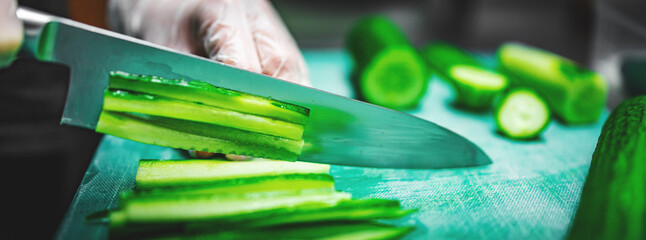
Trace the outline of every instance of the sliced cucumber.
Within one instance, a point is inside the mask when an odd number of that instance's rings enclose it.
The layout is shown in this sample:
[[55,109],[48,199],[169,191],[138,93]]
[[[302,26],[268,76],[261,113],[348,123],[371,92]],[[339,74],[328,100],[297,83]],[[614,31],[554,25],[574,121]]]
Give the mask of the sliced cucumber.
[[508,84],[507,77],[497,73],[477,66],[469,65],[455,65],[449,68],[448,73],[451,79],[456,92],[456,101],[463,106],[475,109],[487,109],[491,108],[496,97],[501,94]]
[[181,79],[168,79],[160,77],[134,74],[117,71],[110,73],[109,87],[113,89],[119,89],[145,93],[153,95],[163,96],[186,101],[200,103],[243,113],[258,115],[298,124],[302,125],[306,123],[309,115],[309,109],[288,103],[262,97],[254,95],[214,86],[202,81],[189,81]]
[[355,89],[359,98],[374,104],[399,110],[412,108],[416,106],[426,92],[428,85],[429,75],[423,60],[398,27],[386,17],[380,16],[372,16],[359,21],[352,29],[348,35],[347,46],[349,52],[354,59],[357,76]]
[[600,116],[605,106],[607,95],[607,88],[605,80],[599,74],[584,68],[569,60],[549,52],[519,44],[508,43],[502,45],[498,50],[498,59],[501,69],[512,76],[517,85],[530,88],[543,96],[556,116],[566,123],[573,124],[588,123],[596,121]]
[[296,124],[273,119],[224,109],[197,103],[163,97],[120,90],[106,90],[104,96],[104,101],[103,110],[107,111],[130,112],[156,116],[187,120],[214,124],[234,128],[286,138],[300,140],[303,133],[303,126]]
[[607,119],[601,131],[592,159],[589,172],[583,188],[580,202],[573,221],[568,239],[646,239],[646,112],[646,96],[640,96],[626,100],[619,104]]
[[[150,120],[143,116],[136,116],[132,114],[104,111],[100,115],[96,130],[97,132],[104,133],[144,143],[175,148],[231,154],[245,155],[266,158],[288,160],[296,160],[297,156],[300,155],[300,150],[294,151],[293,150],[302,148],[303,140],[294,143],[290,141],[276,141],[276,144],[269,145],[254,143],[237,142],[234,140],[217,138],[176,130]],[[192,122],[185,121],[188,125]],[[262,138],[268,138],[264,135]]]
[[526,139],[538,136],[547,126],[550,120],[550,111],[547,105],[539,95],[528,89],[514,89],[507,94],[501,101],[496,109],[495,116],[497,129],[510,138],[519,139]]
[[166,187],[188,186],[213,183],[219,181],[245,178],[279,176],[289,174],[325,174],[329,173],[330,165],[322,164],[299,162],[290,162],[267,160],[258,160],[241,162],[237,162],[218,160],[140,160],[136,178],[136,183],[137,189],[144,189]]

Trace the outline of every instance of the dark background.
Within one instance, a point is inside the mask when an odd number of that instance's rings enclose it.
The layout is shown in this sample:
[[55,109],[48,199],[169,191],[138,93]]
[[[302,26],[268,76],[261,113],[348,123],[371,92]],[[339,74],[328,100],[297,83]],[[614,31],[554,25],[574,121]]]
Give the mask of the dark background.
[[[388,14],[400,25],[415,44],[419,46],[430,40],[445,40],[473,50],[492,51],[503,42],[512,40],[525,42],[563,55],[584,64],[589,63],[594,21],[595,3],[591,0],[552,0],[530,1],[508,0],[473,0],[385,1],[379,0],[365,1],[332,0],[322,1],[278,0],[273,2],[302,48],[330,49],[343,47],[344,34],[355,20],[365,14],[378,12]],[[2,218],[0,238],[13,239],[52,238],[80,182],[101,136],[89,130],[58,125],[63,108],[70,70],[65,66],[41,62],[23,57],[8,68],[0,69],[0,157],[4,187],[4,206],[7,210]],[[22,0],[19,4],[69,18],[70,13],[65,1]],[[88,4],[95,1],[102,5],[105,0],[86,0]],[[84,8],[77,6],[75,16]]]

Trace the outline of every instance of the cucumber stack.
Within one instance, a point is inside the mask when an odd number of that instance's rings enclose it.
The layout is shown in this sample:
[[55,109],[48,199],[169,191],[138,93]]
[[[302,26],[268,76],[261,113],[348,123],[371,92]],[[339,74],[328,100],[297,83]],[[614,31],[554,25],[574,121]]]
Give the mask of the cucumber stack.
[[118,72],[111,72],[109,86],[104,95],[104,103],[96,131],[140,142],[176,148],[219,153],[245,155],[272,159],[293,160],[301,153],[303,142],[302,136],[309,114],[309,109],[280,101],[213,86],[205,82],[180,80]]
[[417,105],[427,90],[429,75],[422,59],[417,51],[411,44],[397,25],[384,16],[373,16],[362,19],[348,33],[347,48],[355,63],[355,70],[357,77],[354,81],[355,89],[359,98],[371,103],[385,107],[400,110],[412,108]]
[[350,194],[335,191],[333,178],[329,173],[329,165],[308,163],[261,160],[243,162],[212,160],[141,160],[136,177],[136,189],[121,193],[119,208],[111,211],[106,215],[109,221],[111,238],[151,238],[172,239],[177,238],[256,239],[260,236],[278,239],[292,238],[323,239],[389,239],[402,236],[413,229],[409,228],[374,223],[373,219],[391,219],[406,216],[413,211],[402,209],[398,201],[381,199],[352,199]]
[[454,88],[456,97],[455,100],[457,104],[468,109],[479,110],[488,110],[493,106],[494,100],[508,87],[508,80],[506,76],[498,73],[483,66],[469,53],[451,44],[443,42],[433,42],[426,45],[421,52],[428,65],[442,78],[450,83]]

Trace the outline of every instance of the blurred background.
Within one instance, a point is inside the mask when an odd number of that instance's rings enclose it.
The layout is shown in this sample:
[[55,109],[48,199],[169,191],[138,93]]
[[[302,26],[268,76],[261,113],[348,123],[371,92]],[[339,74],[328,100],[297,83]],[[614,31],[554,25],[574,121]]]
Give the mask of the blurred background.
[[[413,0],[391,1],[380,0],[364,1],[330,0],[322,1],[278,0],[272,1],[302,49],[322,51],[343,48],[345,33],[360,16],[372,13],[384,13],[398,23],[417,47],[431,40],[445,40],[474,51],[493,53],[502,42],[519,41],[557,53],[600,71],[609,81],[611,88],[611,107],[617,100],[630,94],[620,87],[623,78],[630,82],[631,78],[645,79],[646,37],[646,0],[630,0],[599,1],[591,0],[545,0],[539,1],[497,0]],[[0,157],[3,161],[2,174],[5,184],[8,212],[2,219],[3,230],[0,237],[5,239],[26,238],[50,238],[54,233],[76,191],[100,139],[101,135],[88,130],[59,125],[66,93],[69,70],[65,66],[21,58],[8,68],[0,69],[2,84],[0,88]],[[67,17],[101,27],[106,27],[105,14],[94,14],[105,8],[106,0],[65,1],[21,0],[19,4],[60,16]]]

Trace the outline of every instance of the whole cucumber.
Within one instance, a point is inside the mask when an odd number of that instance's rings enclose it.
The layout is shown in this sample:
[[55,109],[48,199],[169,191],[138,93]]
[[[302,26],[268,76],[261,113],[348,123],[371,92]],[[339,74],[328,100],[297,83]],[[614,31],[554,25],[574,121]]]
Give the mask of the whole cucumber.
[[577,212],[570,232],[569,239],[646,239],[646,95],[626,100],[619,105],[605,122],[594,153]]
[[607,85],[602,76],[590,70],[583,68],[572,61],[552,53],[546,51],[516,43],[506,43],[499,48],[497,54],[500,69],[511,76],[512,84],[530,88],[538,92],[547,102],[554,113],[559,119],[568,124],[581,124],[595,122],[600,116],[607,100]]

